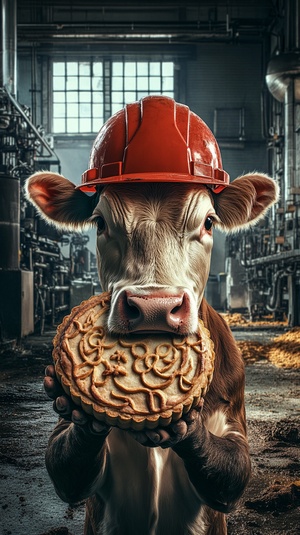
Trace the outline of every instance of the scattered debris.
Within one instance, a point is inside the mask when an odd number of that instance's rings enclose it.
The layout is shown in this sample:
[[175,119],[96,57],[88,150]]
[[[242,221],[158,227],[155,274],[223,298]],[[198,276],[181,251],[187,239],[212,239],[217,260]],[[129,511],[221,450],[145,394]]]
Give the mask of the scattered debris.
[[261,343],[253,341],[237,341],[237,344],[241,352],[243,358],[246,364],[252,364],[258,361],[263,359],[267,359],[267,355],[268,353],[265,345],[262,345]]
[[237,344],[241,352],[246,364],[252,364],[262,359],[267,359],[273,364],[278,367],[289,369],[300,369],[300,327],[296,327],[276,337],[269,344],[263,344],[253,341],[237,341]]
[[268,351],[268,360],[275,365],[279,367],[288,368],[300,368],[300,327],[295,327],[287,332],[275,338],[272,343],[267,345]]
[[244,503],[246,507],[262,512],[279,510],[281,511],[285,511],[296,508],[300,506],[300,479],[289,483],[281,483],[280,481],[276,481],[270,486],[255,500],[249,500]]
[[228,324],[232,327],[236,326],[241,327],[254,327],[252,328],[259,327],[287,327],[288,325],[287,320],[279,321],[275,321],[272,315],[266,316],[256,321],[252,321],[244,315],[240,313],[221,313],[222,316]]
[[300,429],[299,420],[295,420],[293,421],[289,419],[285,419],[279,421],[275,423],[271,431],[271,435],[273,439],[276,439],[285,442],[295,444],[300,444]]
[[246,325],[248,326],[250,322],[249,321],[245,316],[240,313],[222,313],[221,315],[228,324],[228,325],[233,326],[241,326]]

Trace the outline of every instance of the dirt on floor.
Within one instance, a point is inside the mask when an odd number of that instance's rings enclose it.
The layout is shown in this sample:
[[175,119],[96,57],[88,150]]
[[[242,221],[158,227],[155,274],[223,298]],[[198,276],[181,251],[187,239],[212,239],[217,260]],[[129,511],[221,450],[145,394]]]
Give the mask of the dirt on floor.
[[289,329],[282,325],[261,324],[259,331],[256,325],[245,322],[239,323],[238,319],[231,326],[246,365],[246,384],[245,397],[249,439],[252,462],[252,476],[250,482],[236,511],[228,516],[228,534],[233,535],[275,535],[279,534],[292,535],[300,534],[300,332],[299,328]]
[[[270,357],[275,338],[286,337],[279,340],[280,351],[286,351],[291,333],[284,325],[255,328],[246,323],[232,328],[246,362],[246,407],[252,463],[252,476],[247,489],[237,508],[228,518],[228,535],[300,535],[300,374],[299,367],[292,365],[280,367],[280,361],[275,365]],[[56,495],[45,468],[44,456],[48,438],[57,418],[43,390],[42,383],[44,368],[51,360],[51,340],[54,333],[48,332],[45,336],[30,337],[19,348],[8,348],[0,353],[0,512],[1,516],[0,535],[83,535],[84,503],[72,508],[61,501]],[[288,354],[295,354],[296,362],[300,351],[300,332],[294,332]]]

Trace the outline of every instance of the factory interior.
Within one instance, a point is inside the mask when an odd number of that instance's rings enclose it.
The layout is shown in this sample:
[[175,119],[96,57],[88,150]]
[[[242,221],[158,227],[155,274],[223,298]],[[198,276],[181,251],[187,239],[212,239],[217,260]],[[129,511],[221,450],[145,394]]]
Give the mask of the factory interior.
[[300,0],[130,0],[2,0],[1,12],[0,121],[0,435],[0,535],[81,535],[83,531],[83,504],[68,506],[57,497],[44,466],[44,454],[48,438],[57,418],[43,390],[42,381],[45,366],[51,362],[51,343],[57,327],[72,308],[102,290],[98,280],[94,229],[77,232],[59,231],[41,218],[26,197],[24,186],[28,177],[41,169],[60,173],[77,185],[88,166],[92,144],[102,124],[126,104],[150,95],[162,94],[186,105],[204,120],[215,136],[221,151],[223,166],[232,181],[241,175],[256,171],[273,177],[280,187],[280,199],[257,225],[235,234],[215,233],[212,260],[205,296],[208,302],[228,320],[243,355],[246,366],[246,408],[253,467],[252,480],[237,510],[228,516],[228,535],[300,535],[300,475],[299,456],[300,434],[300,24]]

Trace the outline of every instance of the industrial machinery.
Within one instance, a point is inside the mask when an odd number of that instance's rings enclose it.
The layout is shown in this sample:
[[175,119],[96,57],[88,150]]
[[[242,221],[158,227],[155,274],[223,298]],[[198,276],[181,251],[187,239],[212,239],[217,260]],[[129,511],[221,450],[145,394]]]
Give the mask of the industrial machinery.
[[264,93],[263,104],[264,129],[269,153],[270,173],[279,184],[281,193],[279,202],[259,225],[238,236],[227,238],[227,270],[228,274],[227,297],[228,307],[233,310],[245,307],[249,312],[251,319],[256,319],[270,313],[274,319],[287,319],[290,326],[300,325],[300,2],[296,0],[289,0],[282,4],[282,11],[273,30],[274,40],[272,57],[268,64],[266,76],[266,84],[269,91]]
[[41,128],[37,128],[31,123],[30,110],[20,106],[6,88],[0,88],[0,148],[2,156],[0,167],[0,210],[1,214],[0,229],[1,252],[0,259],[0,341],[23,337],[32,332],[44,333],[45,325],[55,325],[70,308],[93,293],[95,285],[94,281],[97,277],[95,257],[86,246],[89,239],[87,235],[63,234],[48,225],[38,217],[33,206],[26,199],[24,193],[24,183],[27,177],[39,169],[49,169],[60,171],[60,161],[44,136]]
[[40,169],[60,172],[60,162],[51,145],[51,139],[47,138],[42,127],[36,127],[32,122],[30,108],[21,105],[15,98],[17,83],[17,45],[16,0],[2,0],[2,60],[0,64],[0,199],[0,345],[19,340],[23,337],[33,332],[43,333],[47,324],[54,326],[69,309],[94,293],[97,279],[95,257],[86,246],[90,237],[71,233],[63,234],[48,225],[38,217],[32,205],[27,201],[24,191],[25,179]]

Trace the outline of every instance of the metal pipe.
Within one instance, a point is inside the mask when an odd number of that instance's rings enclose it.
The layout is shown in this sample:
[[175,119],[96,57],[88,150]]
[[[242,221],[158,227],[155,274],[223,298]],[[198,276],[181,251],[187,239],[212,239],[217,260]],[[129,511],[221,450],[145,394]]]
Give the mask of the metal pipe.
[[291,80],[286,90],[284,100],[284,110],[285,132],[284,161],[284,187],[285,185],[284,196],[285,210],[287,210],[287,205],[292,204],[293,200],[291,193],[291,189],[295,187],[295,144],[294,111],[294,79]]
[[257,265],[272,264],[277,263],[281,261],[287,261],[291,260],[292,262],[296,261],[300,261],[300,249],[296,249],[292,250],[289,250],[277,253],[276,254],[263,257],[256,258],[248,260],[248,264],[247,267],[253,267]]
[[15,270],[19,269],[20,243],[20,187],[18,178],[10,176],[2,176],[0,180],[0,270]]
[[41,290],[38,287],[37,291],[40,303],[41,316],[40,317],[40,333],[41,335],[44,334],[45,322],[46,307],[44,298],[43,298]]
[[296,0],[295,11],[295,49],[298,50],[299,50],[300,46],[300,4],[299,0]]
[[44,263],[38,262],[34,262],[34,267],[37,268],[41,268],[46,269],[50,266],[49,265]]
[[49,287],[49,290],[54,293],[57,292],[67,292],[71,289],[70,288],[69,286],[55,286],[53,287]]
[[10,93],[6,90],[9,98],[12,103],[16,109],[20,114],[28,125],[36,137],[37,137],[40,142],[48,152],[50,156],[51,156],[56,160],[52,162],[55,163],[59,164],[59,160],[56,154],[47,142],[40,134],[36,128],[32,123],[26,114],[18,103]]
[[58,253],[54,253],[50,251],[47,251],[39,249],[34,249],[34,254],[38,254],[53,257],[60,258],[60,254]]
[[273,291],[270,297],[269,304],[266,305],[266,308],[270,311],[274,312],[275,311],[279,308],[281,294],[279,290],[279,285],[282,278],[287,275],[286,271],[287,270],[283,269],[276,272],[274,276],[273,287]]
[[287,52],[297,50],[299,50],[299,34],[300,30],[299,26],[300,22],[299,18],[300,10],[299,0],[286,0],[285,11],[285,51]]
[[11,94],[16,95],[17,87],[17,4],[16,0],[2,0],[2,76],[1,85]]
[[60,312],[66,310],[70,309],[69,308],[69,305],[67,304],[63,305],[61,305],[56,307],[55,310],[56,312]]

